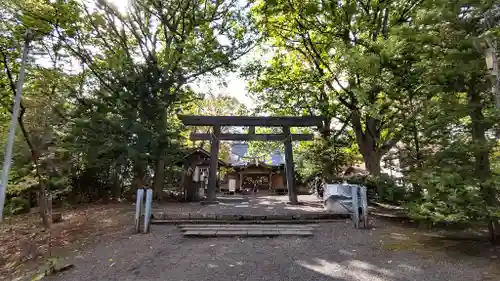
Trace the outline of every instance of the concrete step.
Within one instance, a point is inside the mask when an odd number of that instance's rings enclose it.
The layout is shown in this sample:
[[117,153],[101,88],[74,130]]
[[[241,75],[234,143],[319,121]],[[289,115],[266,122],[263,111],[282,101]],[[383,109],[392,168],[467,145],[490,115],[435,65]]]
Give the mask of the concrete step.
[[183,236],[188,237],[233,237],[237,236],[254,237],[263,237],[286,236],[312,236],[314,232],[306,230],[246,230],[215,230],[191,231],[192,230],[183,232]]

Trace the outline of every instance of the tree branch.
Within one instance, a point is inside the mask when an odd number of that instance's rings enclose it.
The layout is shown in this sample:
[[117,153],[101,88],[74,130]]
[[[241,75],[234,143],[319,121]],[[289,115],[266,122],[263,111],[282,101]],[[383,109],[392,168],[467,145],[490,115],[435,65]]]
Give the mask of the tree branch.
[[[17,91],[16,88],[14,79],[12,74],[8,65],[8,60],[7,55],[5,52],[5,50],[1,49],[0,52],[2,55],[2,62],[4,65],[4,69],[6,73],[8,79],[11,92],[13,96],[16,96]],[[25,111],[25,108],[21,101],[20,105],[21,111],[21,112]],[[9,106],[9,109],[12,113],[12,108],[11,110]]]

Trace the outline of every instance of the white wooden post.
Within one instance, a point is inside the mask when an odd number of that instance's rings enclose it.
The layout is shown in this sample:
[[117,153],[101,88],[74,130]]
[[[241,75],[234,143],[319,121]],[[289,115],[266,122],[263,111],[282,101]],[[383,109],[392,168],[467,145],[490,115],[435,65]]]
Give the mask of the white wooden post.
[[358,187],[354,185],[351,185],[352,197],[352,218],[354,222],[354,226],[355,228],[359,228],[359,206],[358,191]]
[[194,169],[193,173],[192,174],[192,178],[194,182],[198,182],[200,178],[200,170],[199,166],[196,166]]
[[206,195],[205,194],[205,189],[207,189],[207,196],[208,194],[208,190],[209,184],[208,186],[209,180],[209,176],[205,176],[204,179],[200,185],[199,194],[201,200],[203,200],[204,199]]
[[369,227],[368,222],[368,212],[367,187],[363,186],[360,187],[360,192],[362,212],[362,216],[363,226],[364,228],[368,228]]
[[148,233],[149,232],[151,213],[151,209],[153,194],[152,189],[147,189],[146,192],[146,199],[144,217],[144,226],[143,231],[144,233]]
[[236,179],[232,178],[230,180],[229,178],[228,185],[228,190],[230,194],[234,194],[236,190]]
[[135,220],[135,226],[136,232],[140,232],[140,221],[142,210],[143,201],[144,195],[144,189],[140,188],[142,189],[137,189],[136,207]]

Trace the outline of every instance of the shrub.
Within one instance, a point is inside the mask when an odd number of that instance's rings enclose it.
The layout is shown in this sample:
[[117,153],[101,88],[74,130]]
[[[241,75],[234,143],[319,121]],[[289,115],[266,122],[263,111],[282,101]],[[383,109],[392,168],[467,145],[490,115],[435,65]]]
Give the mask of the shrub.
[[12,197],[7,201],[4,209],[6,215],[13,215],[18,214],[25,213],[29,212],[30,208],[30,203],[28,199],[21,197]]
[[408,196],[406,190],[403,186],[397,184],[396,180],[386,174],[382,174],[378,176],[357,174],[347,179],[347,182],[351,184],[356,184],[363,185],[367,187],[368,197],[369,199],[387,203],[398,204],[407,201]]

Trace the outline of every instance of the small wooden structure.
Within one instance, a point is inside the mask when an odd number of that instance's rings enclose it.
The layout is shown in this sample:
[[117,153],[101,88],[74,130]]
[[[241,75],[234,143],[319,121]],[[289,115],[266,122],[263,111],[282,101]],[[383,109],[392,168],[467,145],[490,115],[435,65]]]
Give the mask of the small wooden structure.
[[[211,158],[209,170],[209,174],[207,198],[208,203],[216,203],[217,181],[216,175],[218,167],[219,144],[221,140],[244,141],[250,141],[254,140],[261,141],[283,141],[285,146],[285,159],[287,186],[289,198],[291,204],[298,204],[296,188],[295,187],[292,141],[297,140],[313,140],[313,134],[291,134],[290,127],[301,127],[322,126],[323,117],[314,116],[292,117],[267,117],[245,116],[178,116],[183,124],[189,126],[212,126],[212,134],[201,134],[195,133],[191,134],[191,140],[211,140],[211,148],[210,152]],[[249,134],[221,134],[221,126],[249,126]],[[282,127],[282,134],[255,134],[255,126],[264,127]]]
[[[199,188],[203,186],[203,182],[198,182],[193,180],[193,174],[197,166],[198,167],[200,175],[210,176],[210,169],[211,157],[210,153],[202,148],[197,147],[190,152],[181,160],[176,163],[183,166],[183,173],[181,183],[184,189],[184,199],[188,201],[194,201],[200,199],[198,194]],[[228,166],[228,164],[221,160],[216,158],[218,164],[215,173],[218,176],[215,178],[219,179],[219,168]]]
[[284,179],[285,171],[284,165],[272,165],[258,161],[251,162],[240,164],[235,164],[231,165],[231,171],[227,173],[226,177],[228,182],[231,178],[236,180],[236,191],[251,190],[256,186],[260,190],[268,190],[274,193],[280,193],[286,190],[286,183]]

